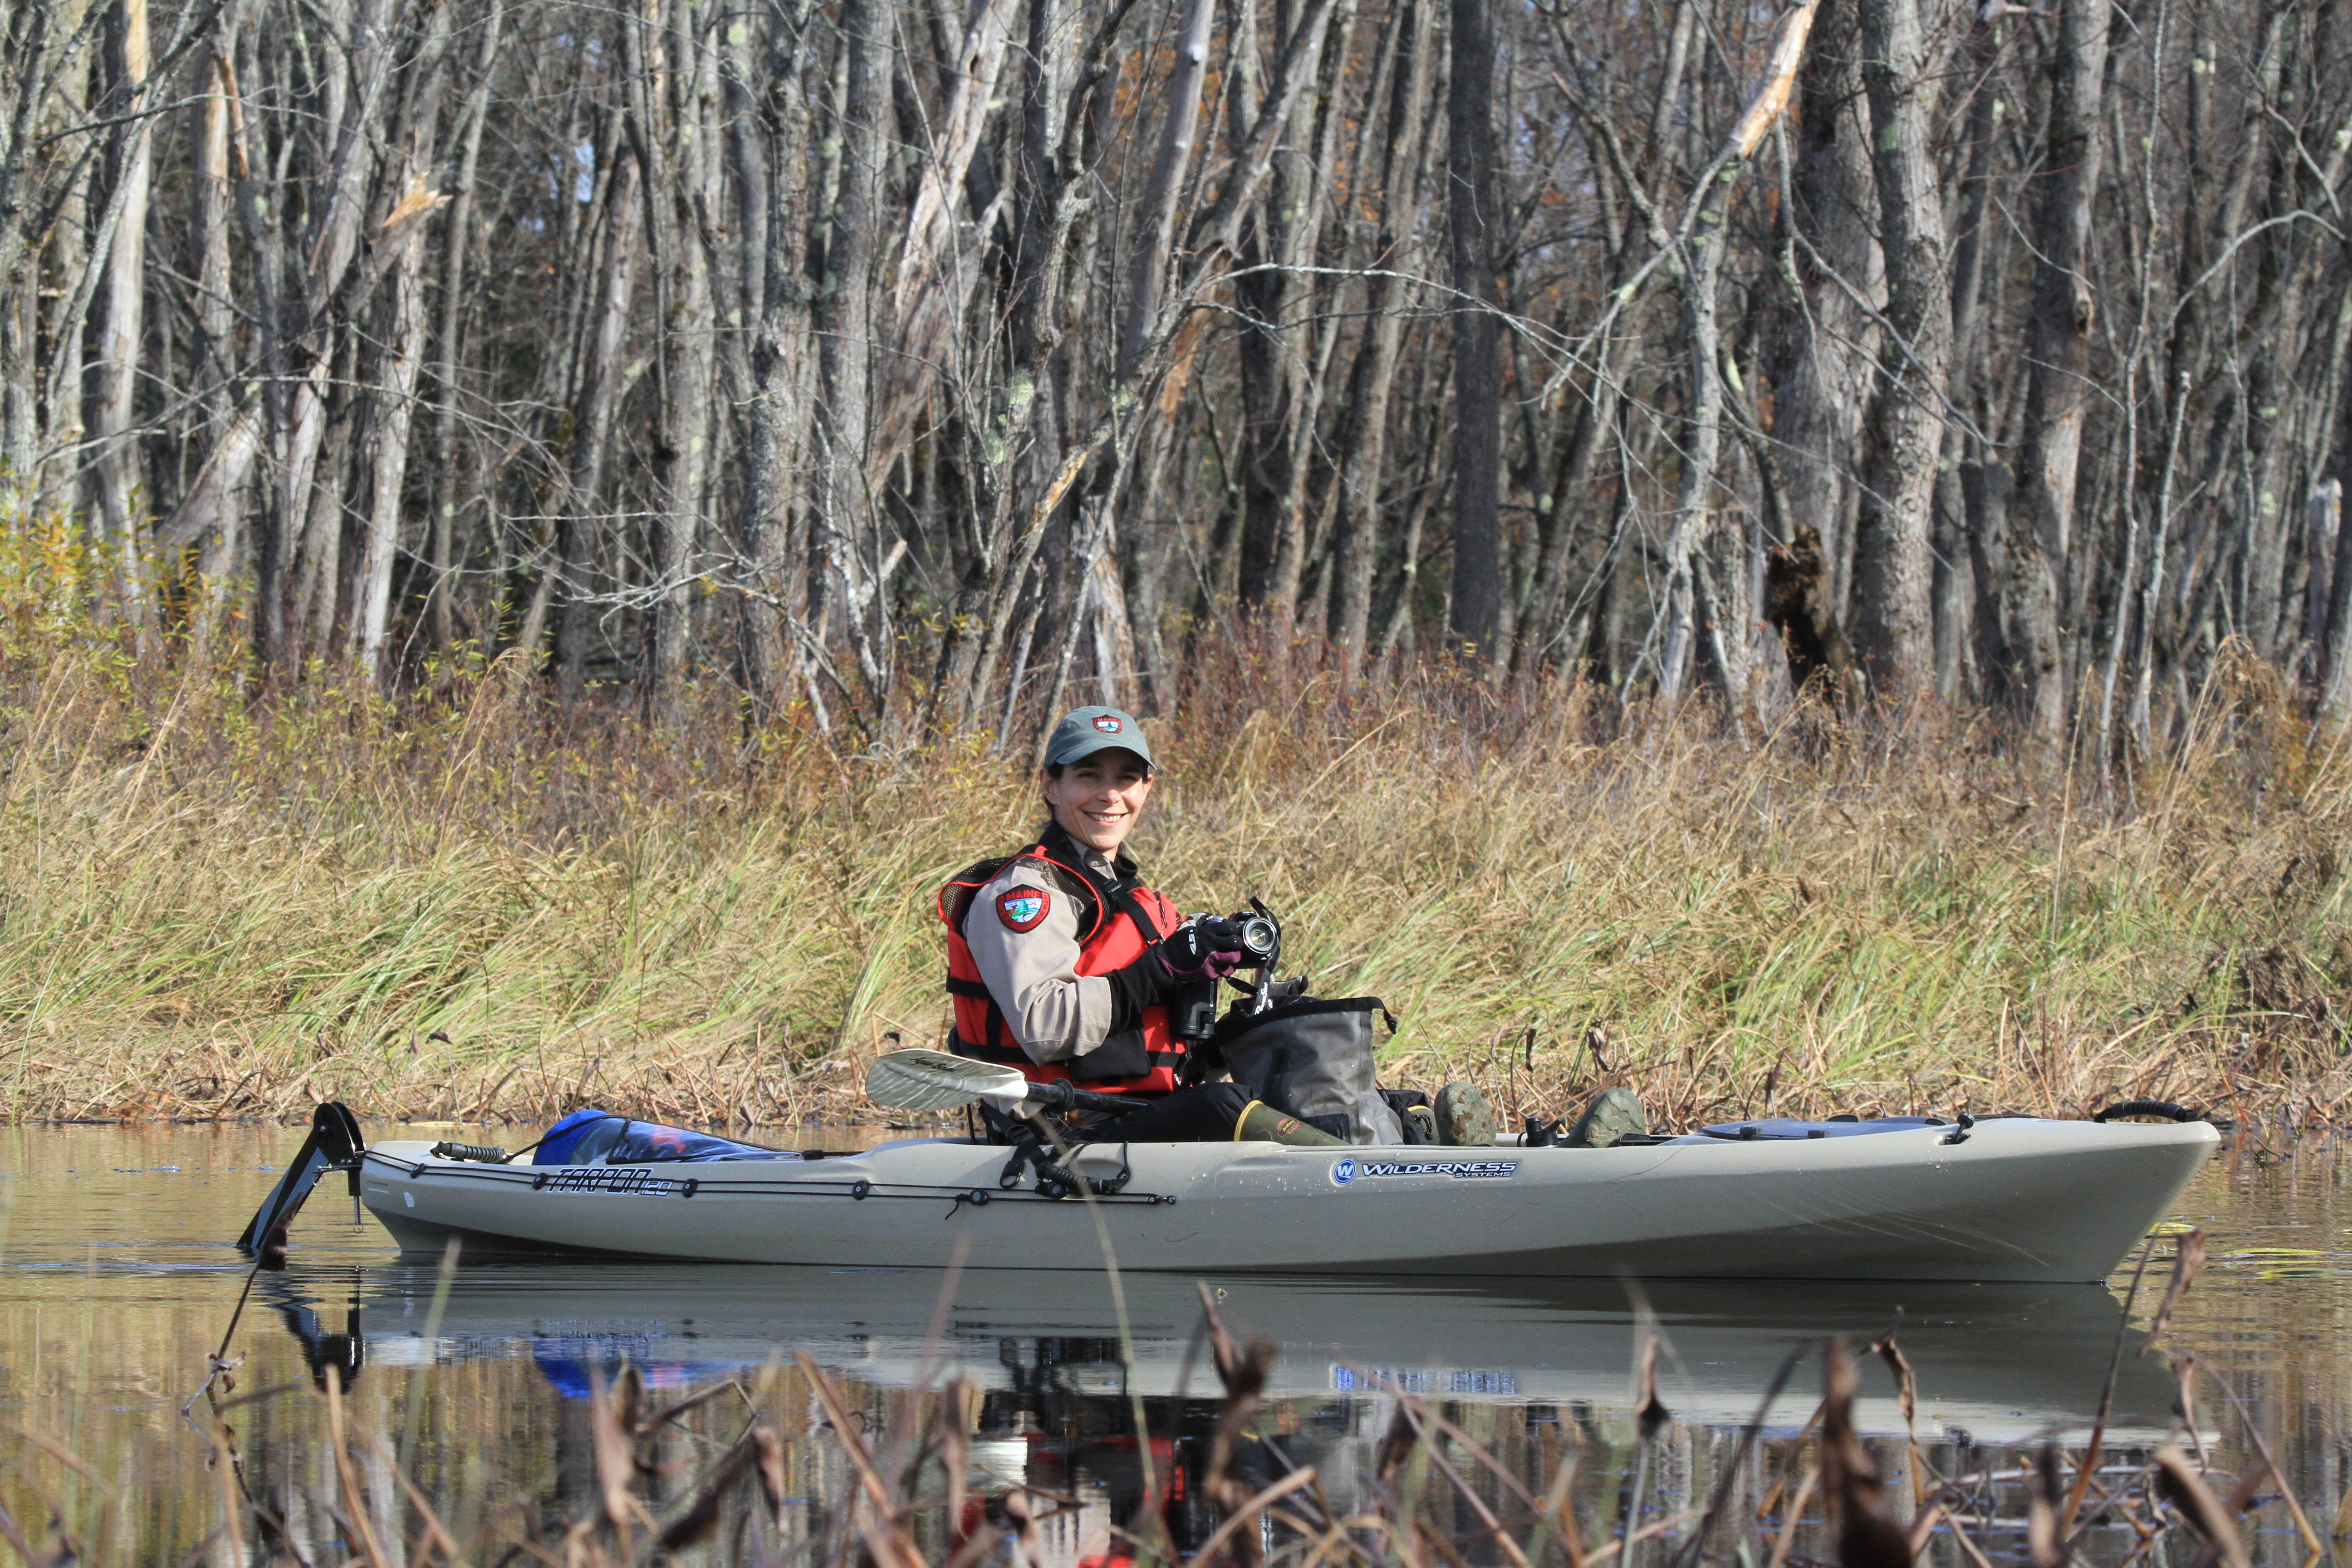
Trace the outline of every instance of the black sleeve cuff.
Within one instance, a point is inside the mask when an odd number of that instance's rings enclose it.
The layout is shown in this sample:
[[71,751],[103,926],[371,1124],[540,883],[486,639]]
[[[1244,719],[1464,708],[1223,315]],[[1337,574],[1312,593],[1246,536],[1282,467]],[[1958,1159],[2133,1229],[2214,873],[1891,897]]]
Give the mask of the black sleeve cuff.
[[1110,986],[1112,1002],[1108,1033],[1114,1036],[1140,1027],[1143,1009],[1160,1003],[1162,988],[1158,967],[1149,952],[1129,964],[1106,975]]

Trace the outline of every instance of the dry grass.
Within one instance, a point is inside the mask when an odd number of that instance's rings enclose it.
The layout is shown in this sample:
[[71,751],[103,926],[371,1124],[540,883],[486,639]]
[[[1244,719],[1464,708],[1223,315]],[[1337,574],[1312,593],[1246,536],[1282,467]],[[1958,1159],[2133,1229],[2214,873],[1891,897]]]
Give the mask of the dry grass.
[[[2352,1088],[2339,1034],[2352,952],[2342,924],[2352,763],[2340,736],[2313,742],[2263,668],[2231,663],[2176,725],[2179,744],[2103,787],[2087,771],[2011,755],[1978,721],[1921,709],[1841,724],[1807,712],[1764,736],[1707,710],[1621,714],[1594,689],[1538,681],[1500,690],[1433,668],[1344,701],[1299,647],[1260,638],[1194,656],[1183,710],[1153,730],[1169,768],[1137,847],[1150,877],[1187,908],[1231,908],[1255,893],[1288,919],[1290,956],[1325,994],[1379,994],[1403,1020],[1385,1060],[1391,1082],[1478,1078],[1518,1112],[1560,1114],[1604,1082],[1634,1083],[1666,1121],[1848,1109],[2082,1111],[2108,1099],[2148,1095],[2271,1117],[2330,1117]],[[22,610],[1,634],[0,1089],[12,1117],[299,1116],[331,1096],[370,1116],[541,1119],[583,1101],[670,1121],[761,1122],[856,1115],[856,1066],[889,1041],[930,1044],[946,1024],[933,889],[961,865],[1016,846],[1040,816],[1024,771],[974,739],[845,751],[795,717],[755,733],[715,681],[683,730],[656,734],[607,705],[562,713],[512,665],[439,667],[396,698],[352,689],[325,674],[275,690],[185,654],[137,656],[89,629]]]
[[[0,1536],[29,1563],[47,1565],[214,1556],[275,1563],[344,1562],[357,1568],[538,1562],[596,1568],[684,1560],[846,1568],[976,1568],[1072,1556],[1069,1521],[1086,1518],[1079,1448],[1137,1467],[1123,1510],[1115,1502],[1106,1555],[1137,1568],[1462,1568],[1467,1560],[1552,1568],[1727,1560],[1884,1568],[1959,1563],[2195,1561],[2246,1568],[2249,1531],[2294,1528],[2315,1562],[2324,1542],[2243,1412],[2236,1477],[2209,1468],[2217,1454],[2183,1424],[2156,1449],[2105,1447],[2098,1426],[2081,1448],[1985,1447],[1963,1436],[1865,1440],[1853,1426],[1856,1357],[1844,1341],[1796,1345],[1741,1428],[1685,1426],[1658,1398],[1659,1338],[1642,1335],[1625,1441],[1607,1438],[1591,1417],[1511,1425],[1492,1407],[1424,1396],[1377,1376],[1389,1425],[1377,1445],[1319,1444],[1301,1464],[1267,1439],[1297,1432],[1300,1411],[1265,1399],[1275,1348],[1228,1331],[1202,1285],[1202,1393],[1216,1400],[1213,1424],[1183,1420],[1184,1400],[1037,1385],[994,1407],[964,1378],[877,1390],[830,1374],[804,1352],[747,1376],[655,1392],[628,1363],[609,1378],[592,1366],[586,1409],[561,1413],[557,1463],[543,1468],[522,1433],[545,1423],[507,1411],[506,1444],[452,1464],[451,1450],[478,1441],[481,1393],[465,1365],[414,1367],[404,1391],[353,1396],[337,1360],[320,1366],[317,1396],[296,1384],[238,1392],[235,1363],[218,1359],[184,1406],[185,1441],[206,1451],[207,1486],[169,1494],[109,1453],[78,1454],[69,1440],[11,1423],[0,1453]],[[2155,1347],[2202,1256],[2202,1237],[2187,1235],[2141,1353]],[[1817,1349],[1823,1396],[1800,1429],[1767,1426],[1782,1387],[1809,1380]],[[1863,1350],[1891,1368],[1906,1421],[1916,1395],[1908,1363],[1891,1331]],[[994,1471],[1007,1431],[1043,1441],[1020,1479]],[[456,1274],[454,1253],[434,1296],[427,1337]],[[1057,1447],[1076,1497],[1049,1489]],[[2240,1402],[2200,1365],[2208,1396]]]

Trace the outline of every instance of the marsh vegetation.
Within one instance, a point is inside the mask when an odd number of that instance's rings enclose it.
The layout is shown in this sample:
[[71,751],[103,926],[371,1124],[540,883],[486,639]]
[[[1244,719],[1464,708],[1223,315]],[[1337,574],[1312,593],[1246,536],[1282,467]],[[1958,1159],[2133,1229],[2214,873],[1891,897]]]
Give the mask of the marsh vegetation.
[[[1198,695],[1157,731],[1170,769],[1137,846],[1150,877],[1187,908],[1231,908],[1256,893],[1289,920],[1289,961],[1324,994],[1380,994],[1402,1024],[1382,1054],[1391,1081],[1476,1078],[1513,1113],[1559,1115],[1604,1082],[1632,1082],[1663,1121],[1879,1109],[2078,1114],[2118,1098],[2159,1097],[2248,1117],[2326,1122],[2347,1092],[2343,1001],[2352,973],[2344,898],[2352,760],[2336,731],[2312,728],[2262,664],[2231,664],[2201,691],[2178,755],[2109,781],[2005,747],[1970,719],[1926,705],[1864,720],[1810,708],[1743,743],[1702,710],[1619,717],[1607,692],[1574,682],[1493,683],[1440,668],[1353,700],[1271,641],[1202,656]],[[698,722],[676,729],[559,703],[519,661],[448,665],[418,689],[386,694],[369,683],[253,684],[241,661],[139,659],[58,637],[16,643],[0,675],[12,763],[0,790],[0,860],[13,867],[0,932],[0,1078],[15,1117],[301,1117],[331,1097],[370,1117],[546,1119],[585,1102],[667,1121],[753,1124],[857,1117],[861,1062],[890,1043],[932,1045],[947,1026],[933,891],[959,867],[1018,841],[1040,815],[1025,767],[975,737],[845,754],[806,726],[747,727],[727,688],[703,688]]]

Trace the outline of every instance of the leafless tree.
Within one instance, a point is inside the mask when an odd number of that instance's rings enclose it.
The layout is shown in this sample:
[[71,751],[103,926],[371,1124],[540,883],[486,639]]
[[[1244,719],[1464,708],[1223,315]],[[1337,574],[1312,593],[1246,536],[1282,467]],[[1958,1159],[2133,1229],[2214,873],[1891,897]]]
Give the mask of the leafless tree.
[[698,681],[738,685],[755,723],[802,712],[854,745],[966,730],[1010,740],[1042,707],[1084,695],[1147,706],[1178,700],[1204,643],[1252,626],[1357,694],[1401,661],[1448,649],[1504,677],[1574,668],[1628,701],[1706,693],[1738,727],[1820,671],[1842,697],[1983,702],[2028,746],[2094,736],[2103,763],[2160,749],[2232,637],[2341,710],[2352,599],[2338,496],[2352,437],[2352,74],[2343,0],[2053,0],[2049,6],[1814,0],[1770,14],[1717,0],[1627,8],[1477,0],[647,1],[617,9],[563,1],[16,0],[0,25],[0,521],[83,541],[89,606],[153,658],[247,626],[257,669],[294,680],[323,658],[399,682],[464,649],[538,653],[567,701],[604,693],[668,722]]

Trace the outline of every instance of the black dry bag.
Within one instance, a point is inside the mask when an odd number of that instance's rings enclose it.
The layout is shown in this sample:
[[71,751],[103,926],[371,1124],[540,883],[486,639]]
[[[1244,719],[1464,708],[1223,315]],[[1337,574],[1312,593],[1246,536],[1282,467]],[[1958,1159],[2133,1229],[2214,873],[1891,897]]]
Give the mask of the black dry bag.
[[1402,1144],[1408,1139],[1397,1114],[1375,1085],[1373,1016],[1386,1012],[1378,997],[1299,999],[1255,1015],[1231,1014],[1220,1024],[1216,1044],[1229,1074],[1258,1100],[1359,1144]]

